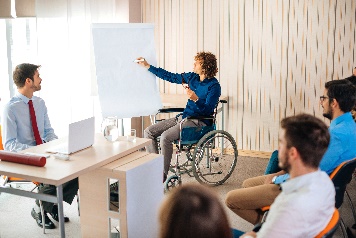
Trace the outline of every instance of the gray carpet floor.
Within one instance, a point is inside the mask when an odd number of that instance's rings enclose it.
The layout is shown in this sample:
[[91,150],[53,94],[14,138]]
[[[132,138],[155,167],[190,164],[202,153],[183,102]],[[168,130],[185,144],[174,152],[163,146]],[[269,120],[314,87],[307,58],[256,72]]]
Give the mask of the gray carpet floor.
[[[36,237],[59,237],[59,229],[47,230],[47,234],[42,234],[42,230],[36,224],[30,213],[32,207],[34,203],[33,199],[16,196],[2,193],[0,196],[0,238]],[[239,156],[238,159],[237,166],[231,177],[222,185],[213,188],[218,194],[223,204],[224,202],[225,196],[228,191],[241,187],[242,182],[247,178],[263,174],[268,160],[263,158],[259,158],[243,156]],[[76,199],[72,205],[65,204],[64,206],[65,214],[70,218],[70,222],[65,225],[66,231],[66,237],[81,237],[80,224],[80,218],[78,214]],[[231,226],[238,229],[245,231],[251,230],[253,226],[241,219],[229,210],[226,207],[226,210]],[[349,205],[346,201],[340,210],[341,216],[344,218],[346,225],[350,226],[354,223],[351,210]],[[356,205],[356,181],[355,179],[348,185],[348,190],[355,205]],[[190,178],[184,175],[183,180],[184,183],[195,182],[195,178]],[[22,189],[31,190],[31,185],[22,185]],[[334,237],[342,237],[342,234],[339,228]]]

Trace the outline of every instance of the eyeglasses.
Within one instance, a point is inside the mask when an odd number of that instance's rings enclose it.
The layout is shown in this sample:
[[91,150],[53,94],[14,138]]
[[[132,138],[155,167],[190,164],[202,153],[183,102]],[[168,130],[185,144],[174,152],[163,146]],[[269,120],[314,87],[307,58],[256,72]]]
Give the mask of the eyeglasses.
[[320,101],[324,101],[326,99],[332,99],[332,98],[325,96],[320,96]]

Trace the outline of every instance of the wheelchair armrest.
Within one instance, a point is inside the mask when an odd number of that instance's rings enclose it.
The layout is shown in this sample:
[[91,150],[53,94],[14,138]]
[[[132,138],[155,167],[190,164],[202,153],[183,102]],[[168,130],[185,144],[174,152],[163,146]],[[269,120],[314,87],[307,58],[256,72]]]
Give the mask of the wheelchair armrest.
[[159,108],[158,113],[168,113],[183,112],[184,110],[184,108],[162,108],[164,109],[160,109]]
[[188,120],[192,120],[196,119],[201,120],[212,120],[215,118],[212,116],[191,116],[187,117]]
[[255,223],[254,229],[253,227],[252,231],[257,232],[260,230],[263,224],[264,223],[257,223],[256,225]]

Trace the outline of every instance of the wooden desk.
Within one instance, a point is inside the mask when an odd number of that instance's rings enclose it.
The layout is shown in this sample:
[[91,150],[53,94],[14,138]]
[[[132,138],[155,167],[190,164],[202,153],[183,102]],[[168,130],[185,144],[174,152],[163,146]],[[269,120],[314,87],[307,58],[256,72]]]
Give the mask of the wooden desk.
[[[75,153],[71,155],[69,161],[64,161],[56,159],[52,156],[48,158],[45,167],[38,167],[8,162],[4,161],[0,161],[0,174],[14,177],[18,177],[32,181],[36,181],[47,184],[53,185],[57,187],[57,196],[41,194],[9,188],[0,187],[0,192],[3,192],[28,197],[50,202],[54,203],[58,203],[60,229],[61,237],[65,237],[63,210],[63,197],[62,184],[89,172],[106,164],[110,163],[135,151],[149,144],[151,140],[142,138],[137,138],[136,142],[130,142],[126,141],[126,137],[119,137],[118,141],[112,142],[107,141],[101,133],[96,135],[94,145],[91,147]],[[65,141],[65,138],[46,143],[23,151],[23,152],[44,153],[48,148],[59,144]]]
[[[164,195],[162,183],[163,159],[162,155],[137,151],[79,177],[80,195],[80,211],[81,233],[82,237],[110,237],[116,233],[120,238],[137,237],[158,237],[159,232],[158,213],[159,207]],[[118,190],[118,194],[110,195],[110,184],[117,184]]]

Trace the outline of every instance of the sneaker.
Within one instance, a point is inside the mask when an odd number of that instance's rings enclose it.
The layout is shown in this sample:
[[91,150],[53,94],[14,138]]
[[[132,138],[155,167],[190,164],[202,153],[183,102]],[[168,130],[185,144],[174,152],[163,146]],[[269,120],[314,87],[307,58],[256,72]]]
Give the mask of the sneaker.
[[[41,213],[37,213],[34,209],[35,208],[32,208],[31,215],[36,221],[37,225],[42,228],[43,226],[42,221],[42,217]],[[55,227],[54,223],[50,220],[48,216],[45,213],[45,229],[54,229]]]

